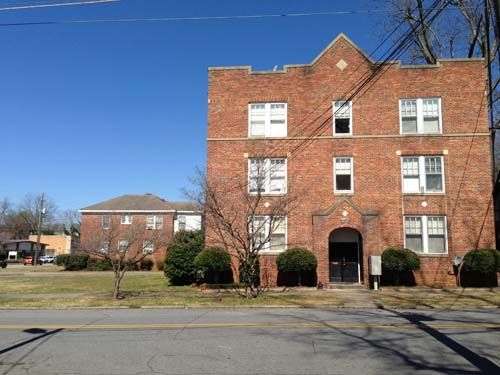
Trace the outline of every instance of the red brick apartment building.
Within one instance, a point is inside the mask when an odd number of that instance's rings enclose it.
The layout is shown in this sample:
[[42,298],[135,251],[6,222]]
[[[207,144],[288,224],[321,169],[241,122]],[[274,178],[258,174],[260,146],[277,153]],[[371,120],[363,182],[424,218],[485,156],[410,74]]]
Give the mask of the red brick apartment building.
[[[106,247],[111,246],[115,248],[128,245],[128,241],[134,240],[134,244],[130,244],[129,251],[135,253],[139,251],[151,252],[156,263],[164,261],[167,246],[177,230],[197,230],[202,228],[202,212],[193,204],[189,202],[170,202],[151,194],[143,195],[125,195],[114,198],[83,208],[78,211],[82,214],[81,225],[81,250],[90,250],[101,242],[100,246]],[[111,237],[116,240],[116,244],[105,244]],[[155,241],[161,243],[160,247],[156,248]],[[112,236],[108,235],[111,231],[115,231]]]
[[[318,258],[317,279],[326,285],[339,282],[369,283],[368,256],[381,254],[387,247],[406,247],[415,251],[421,259],[421,269],[415,274],[417,283],[429,285],[455,285],[452,261],[474,247],[494,247],[490,135],[488,131],[485,62],[480,59],[461,59],[441,60],[435,65],[404,66],[399,62],[375,63],[342,33],[310,64],[286,66],[278,71],[252,71],[251,67],[215,67],[209,69],[207,181],[237,181],[248,189],[246,194],[255,194],[255,165],[266,166],[261,191],[265,198],[259,210],[266,219],[266,208],[274,198],[295,192],[298,196],[296,207],[283,218],[276,235],[282,237],[261,252],[261,279],[264,272],[272,283],[276,282],[275,259],[278,253],[293,246],[305,246]],[[207,241],[217,242],[212,228],[207,217]],[[236,192],[227,191],[225,202],[240,198]],[[245,221],[246,211],[242,208],[241,221]],[[374,72],[374,79],[366,80]]]

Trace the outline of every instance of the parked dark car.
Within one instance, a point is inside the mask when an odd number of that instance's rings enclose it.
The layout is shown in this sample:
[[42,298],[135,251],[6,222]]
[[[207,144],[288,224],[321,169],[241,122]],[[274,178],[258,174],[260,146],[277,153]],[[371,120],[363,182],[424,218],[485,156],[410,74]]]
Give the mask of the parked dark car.
[[[23,260],[23,265],[33,265],[34,263],[34,258],[31,256],[26,256]],[[41,260],[39,258],[37,264],[41,265],[43,264]]]
[[0,262],[0,266],[1,268],[5,268],[7,267],[7,263],[5,259],[1,259]]

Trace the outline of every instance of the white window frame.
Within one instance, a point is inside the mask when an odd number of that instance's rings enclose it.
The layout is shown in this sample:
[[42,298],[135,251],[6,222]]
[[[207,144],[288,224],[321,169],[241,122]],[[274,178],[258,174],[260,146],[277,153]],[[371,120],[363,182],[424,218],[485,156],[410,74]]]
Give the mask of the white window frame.
[[120,223],[123,224],[128,225],[132,224],[133,220],[133,216],[130,214],[124,214],[120,216],[122,217],[121,218]]
[[[248,190],[249,194],[281,195],[287,194],[287,158],[248,158]],[[276,184],[276,181],[282,181],[282,183]],[[259,192],[259,185],[263,188]],[[282,169],[277,167],[283,165]]]
[[[442,156],[434,155],[430,155],[426,156],[401,156],[402,192],[406,194],[441,194],[445,193],[445,182],[444,159]],[[437,164],[429,165],[432,160],[436,159],[440,161],[441,190],[429,190],[427,187],[427,175],[437,175],[438,173],[427,172],[427,167],[436,168]],[[415,182],[410,183],[411,179]]]
[[130,244],[129,245],[129,241],[126,239],[119,239],[118,242],[118,251],[121,252],[127,252]]
[[[352,101],[341,100],[332,102],[333,120],[333,136],[348,136],[352,135],[353,128],[352,113]],[[345,133],[341,133],[336,131],[336,118],[349,119],[349,132]]]
[[[248,103],[248,135],[250,138],[259,137],[287,137],[287,103],[279,102],[271,102],[267,103]],[[261,123],[260,127],[253,124],[257,120]],[[272,124],[276,121],[279,121],[279,123]],[[281,106],[285,107],[282,110]],[[275,108],[279,106],[281,108]]]
[[102,242],[101,240],[101,245],[100,252],[104,254],[108,254],[109,252],[109,240],[103,240]]
[[186,215],[179,215],[177,216],[178,230],[186,230],[187,226],[187,220]]
[[146,218],[146,229],[153,230],[158,230],[163,229],[163,216],[161,215],[147,215]]
[[111,216],[109,215],[102,215],[101,221],[101,225],[102,229],[109,229],[110,227],[111,220]]
[[[345,156],[339,156],[333,158],[333,176],[334,194],[351,194],[354,192],[353,165],[353,158]],[[337,189],[337,175],[350,175],[350,189]],[[349,169],[346,169],[344,165],[347,159],[349,162]],[[346,173],[347,170],[350,173]]]
[[[287,216],[256,215],[251,220],[249,229],[255,241],[257,237],[254,237],[256,231],[262,233],[261,238],[266,242],[257,244],[260,248],[260,252],[273,253],[280,253],[287,250]],[[273,236],[275,239],[278,235],[284,239],[281,242],[280,248],[272,248]],[[282,232],[276,231],[282,227]]]
[[[448,254],[447,220],[446,216],[436,215],[406,215],[403,219],[403,227],[405,248],[409,248],[407,242],[407,235],[418,235],[418,233],[411,233],[411,231],[415,232],[419,230],[418,225],[410,225],[411,222],[417,222],[416,218],[420,220],[420,233],[422,244],[422,251],[410,249],[418,254]],[[433,252],[429,250],[429,240],[431,235],[436,235],[444,238],[444,252]],[[409,227],[412,227],[409,231]]]
[[[400,134],[404,135],[419,134],[442,134],[442,113],[441,98],[435,97],[431,97],[427,98],[407,98],[399,100]],[[412,116],[404,116],[407,117],[416,117],[416,125],[417,127],[416,132],[412,132],[404,131],[403,126],[403,115],[410,112],[415,114]],[[430,132],[425,130],[425,124],[424,117],[437,117],[438,121],[438,130]],[[426,109],[431,101],[437,101],[437,110],[430,109],[434,116],[426,116]]]
[[154,251],[154,241],[152,240],[143,240],[142,250],[143,254],[152,254]]

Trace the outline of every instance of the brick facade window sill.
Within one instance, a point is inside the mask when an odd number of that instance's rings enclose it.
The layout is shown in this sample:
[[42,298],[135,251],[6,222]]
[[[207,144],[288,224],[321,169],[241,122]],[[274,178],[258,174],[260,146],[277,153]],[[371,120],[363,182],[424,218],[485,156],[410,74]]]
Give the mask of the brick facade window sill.
[[424,258],[426,257],[431,258],[445,258],[449,257],[449,254],[447,253],[438,253],[434,254],[432,253],[416,253],[419,257]]

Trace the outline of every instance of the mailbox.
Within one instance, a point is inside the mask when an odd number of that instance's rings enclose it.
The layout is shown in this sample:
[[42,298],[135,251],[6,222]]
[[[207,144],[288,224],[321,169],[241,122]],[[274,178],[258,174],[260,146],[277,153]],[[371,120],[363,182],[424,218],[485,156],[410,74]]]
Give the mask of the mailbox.
[[370,256],[369,259],[369,271],[370,275],[374,276],[378,276],[382,275],[382,267],[381,256]]

